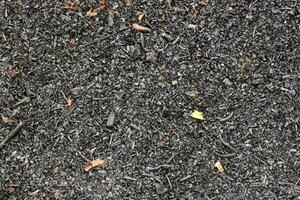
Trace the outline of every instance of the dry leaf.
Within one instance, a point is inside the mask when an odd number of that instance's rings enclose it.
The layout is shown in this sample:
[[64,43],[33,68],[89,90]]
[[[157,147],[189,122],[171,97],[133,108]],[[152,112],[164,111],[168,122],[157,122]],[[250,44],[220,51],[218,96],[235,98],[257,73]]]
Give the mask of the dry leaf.
[[191,115],[192,118],[200,120],[204,120],[204,118],[203,113],[196,110],[194,110]]
[[69,42],[71,45],[76,45],[76,41],[75,38],[71,38]]
[[197,6],[197,4],[192,4],[192,10],[191,8],[192,17],[194,20],[197,16],[198,12],[196,8]]
[[94,160],[93,160],[89,162],[85,165],[84,170],[87,172],[91,171],[94,167],[99,166],[104,168],[106,167],[108,162],[107,159],[102,159],[104,160],[98,159]]
[[145,14],[143,13],[138,16],[138,20],[140,21],[144,18]]
[[90,17],[94,17],[97,16],[97,12],[88,11],[86,14],[86,16]]
[[60,197],[60,191],[56,189],[53,194],[54,198],[55,199],[59,199]]
[[167,130],[166,132],[160,133],[159,140],[162,141],[166,141],[170,139],[171,135],[171,130]]
[[208,52],[206,50],[203,54],[203,58],[208,59],[209,57]]
[[9,194],[10,193],[14,193],[16,189],[14,187],[10,186],[8,189]]
[[209,0],[203,0],[199,3],[206,6],[207,5],[208,5]]
[[17,74],[16,70],[14,69],[9,71],[8,70],[8,75],[12,78],[16,78]]
[[133,2],[131,1],[133,0],[125,0],[125,4],[127,7],[131,6]]
[[133,23],[132,26],[132,28],[138,31],[143,32],[151,32],[151,29],[148,28],[140,25],[137,23]]
[[105,0],[99,0],[99,7],[100,11],[102,11],[106,10],[107,7],[106,4]]
[[71,97],[68,97],[66,105],[67,107],[71,107],[73,103],[73,101]]
[[162,82],[166,81],[166,77],[162,74],[160,74],[158,79],[161,83]]
[[193,91],[189,91],[185,92],[186,95],[194,98],[198,97],[200,94],[201,93],[195,90],[191,90]]
[[4,124],[8,124],[9,123],[12,121],[10,117],[8,117],[2,116],[2,120]]
[[215,167],[217,168],[220,173],[223,173],[224,172],[224,168],[220,161],[217,161],[214,166]]
[[66,176],[66,172],[62,169],[59,170],[60,176],[64,177],[62,176]]
[[73,2],[70,1],[66,2],[66,6],[65,4],[66,8],[73,10],[75,10],[77,6],[76,2]]

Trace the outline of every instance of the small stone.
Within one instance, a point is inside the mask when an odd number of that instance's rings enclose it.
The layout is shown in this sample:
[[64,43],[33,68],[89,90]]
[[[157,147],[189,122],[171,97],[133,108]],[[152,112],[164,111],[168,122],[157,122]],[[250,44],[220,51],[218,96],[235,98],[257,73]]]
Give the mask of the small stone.
[[168,191],[168,188],[161,184],[156,183],[155,186],[156,191],[158,194],[162,194]]
[[114,123],[115,115],[115,113],[113,112],[111,112],[108,118],[107,123],[107,127],[112,127]]
[[226,77],[223,81],[223,83],[229,86],[233,85],[233,83],[227,78]]
[[146,55],[146,60],[152,63],[156,63],[157,61],[157,53],[153,52],[147,52]]

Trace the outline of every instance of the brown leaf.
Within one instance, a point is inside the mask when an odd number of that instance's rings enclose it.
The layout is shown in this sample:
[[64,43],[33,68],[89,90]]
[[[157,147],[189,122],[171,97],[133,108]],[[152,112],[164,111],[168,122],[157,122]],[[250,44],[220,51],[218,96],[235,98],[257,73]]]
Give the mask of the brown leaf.
[[195,90],[191,91],[187,91],[184,93],[188,96],[195,98],[199,96],[200,94],[201,93]]
[[70,97],[68,97],[66,104],[67,107],[71,107],[73,103],[73,99]]
[[77,6],[76,2],[73,2],[70,1],[66,2],[66,3],[65,7],[72,10],[75,10]]
[[105,0],[99,0],[99,7],[100,11],[102,11],[106,10],[107,7],[106,4]]
[[94,160],[93,160],[89,162],[85,165],[84,170],[87,172],[91,171],[94,167],[99,166],[103,168],[105,168],[106,167],[108,162],[107,159],[102,159],[104,160],[98,159]]
[[127,7],[131,6],[133,2],[131,1],[133,0],[125,0],[125,4]]
[[143,32],[151,32],[151,29],[148,28],[140,25],[137,23],[133,23],[132,26],[132,28],[138,31]]
[[158,79],[161,83],[162,82],[166,81],[166,77],[162,74],[160,74]]
[[12,121],[10,117],[8,117],[2,116],[2,120],[4,124],[8,124],[9,123]]
[[64,177],[65,176],[66,176],[67,173],[62,169],[59,170],[60,176]]
[[55,199],[59,199],[60,197],[60,191],[56,189],[53,194],[54,198]]
[[8,70],[8,75],[12,78],[16,78],[17,74],[16,70],[14,69],[9,71]]
[[203,0],[199,3],[206,6],[207,4],[208,6],[209,1],[210,0]]
[[86,16],[90,17],[94,17],[97,16],[97,12],[89,11],[87,11]]
[[142,13],[138,16],[138,20],[141,21],[142,21],[143,17],[144,19],[145,14],[143,13]]
[[14,187],[10,186],[9,188],[8,186],[8,192],[10,193],[14,193],[16,189]]
[[76,41],[75,38],[71,38],[69,42],[71,45],[76,45]]

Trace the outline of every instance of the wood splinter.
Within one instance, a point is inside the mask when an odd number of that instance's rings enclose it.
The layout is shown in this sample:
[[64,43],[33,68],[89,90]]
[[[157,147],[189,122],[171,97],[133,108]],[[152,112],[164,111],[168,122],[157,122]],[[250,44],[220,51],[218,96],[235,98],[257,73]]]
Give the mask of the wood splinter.
[[24,125],[21,121],[6,137],[0,144],[0,150],[5,146],[8,141],[16,135],[23,126]]

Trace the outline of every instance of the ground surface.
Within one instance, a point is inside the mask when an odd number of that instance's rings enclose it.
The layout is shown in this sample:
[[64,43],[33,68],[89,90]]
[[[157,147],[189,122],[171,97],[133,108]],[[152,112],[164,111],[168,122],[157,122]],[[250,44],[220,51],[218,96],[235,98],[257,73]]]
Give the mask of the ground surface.
[[[0,152],[0,199],[191,199],[295,199],[300,197],[300,151],[299,120],[300,4],[298,0],[238,1],[209,0],[207,4],[199,1],[156,1],[140,0],[127,7],[122,1],[107,1],[108,10],[100,9],[97,1],[89,0],[76,5],[57,1],[0,1],[0,90],[1,94],[0,111],[3,118],[0,125],[0,142],[22,121],[24,125],[14,138],[8,142]],[[85,161],[84,156],[90,159],[108,159],[108,168],[95,167],[91,172],[84,172]],[[195,109],[204,112],[205,120],[200,122],[191,118],[190,113]],[[129,27],[134,21],[152,30],[147,33],[142,33]],[[221,174],[213,165],[219,160],[225,169]],[[184,93],[196,90],[200,93],[196,98]],[[86,16],[88,10],[98,12],[97,16]],[[145,15],[142,21],[137,21],[142,11]]]

